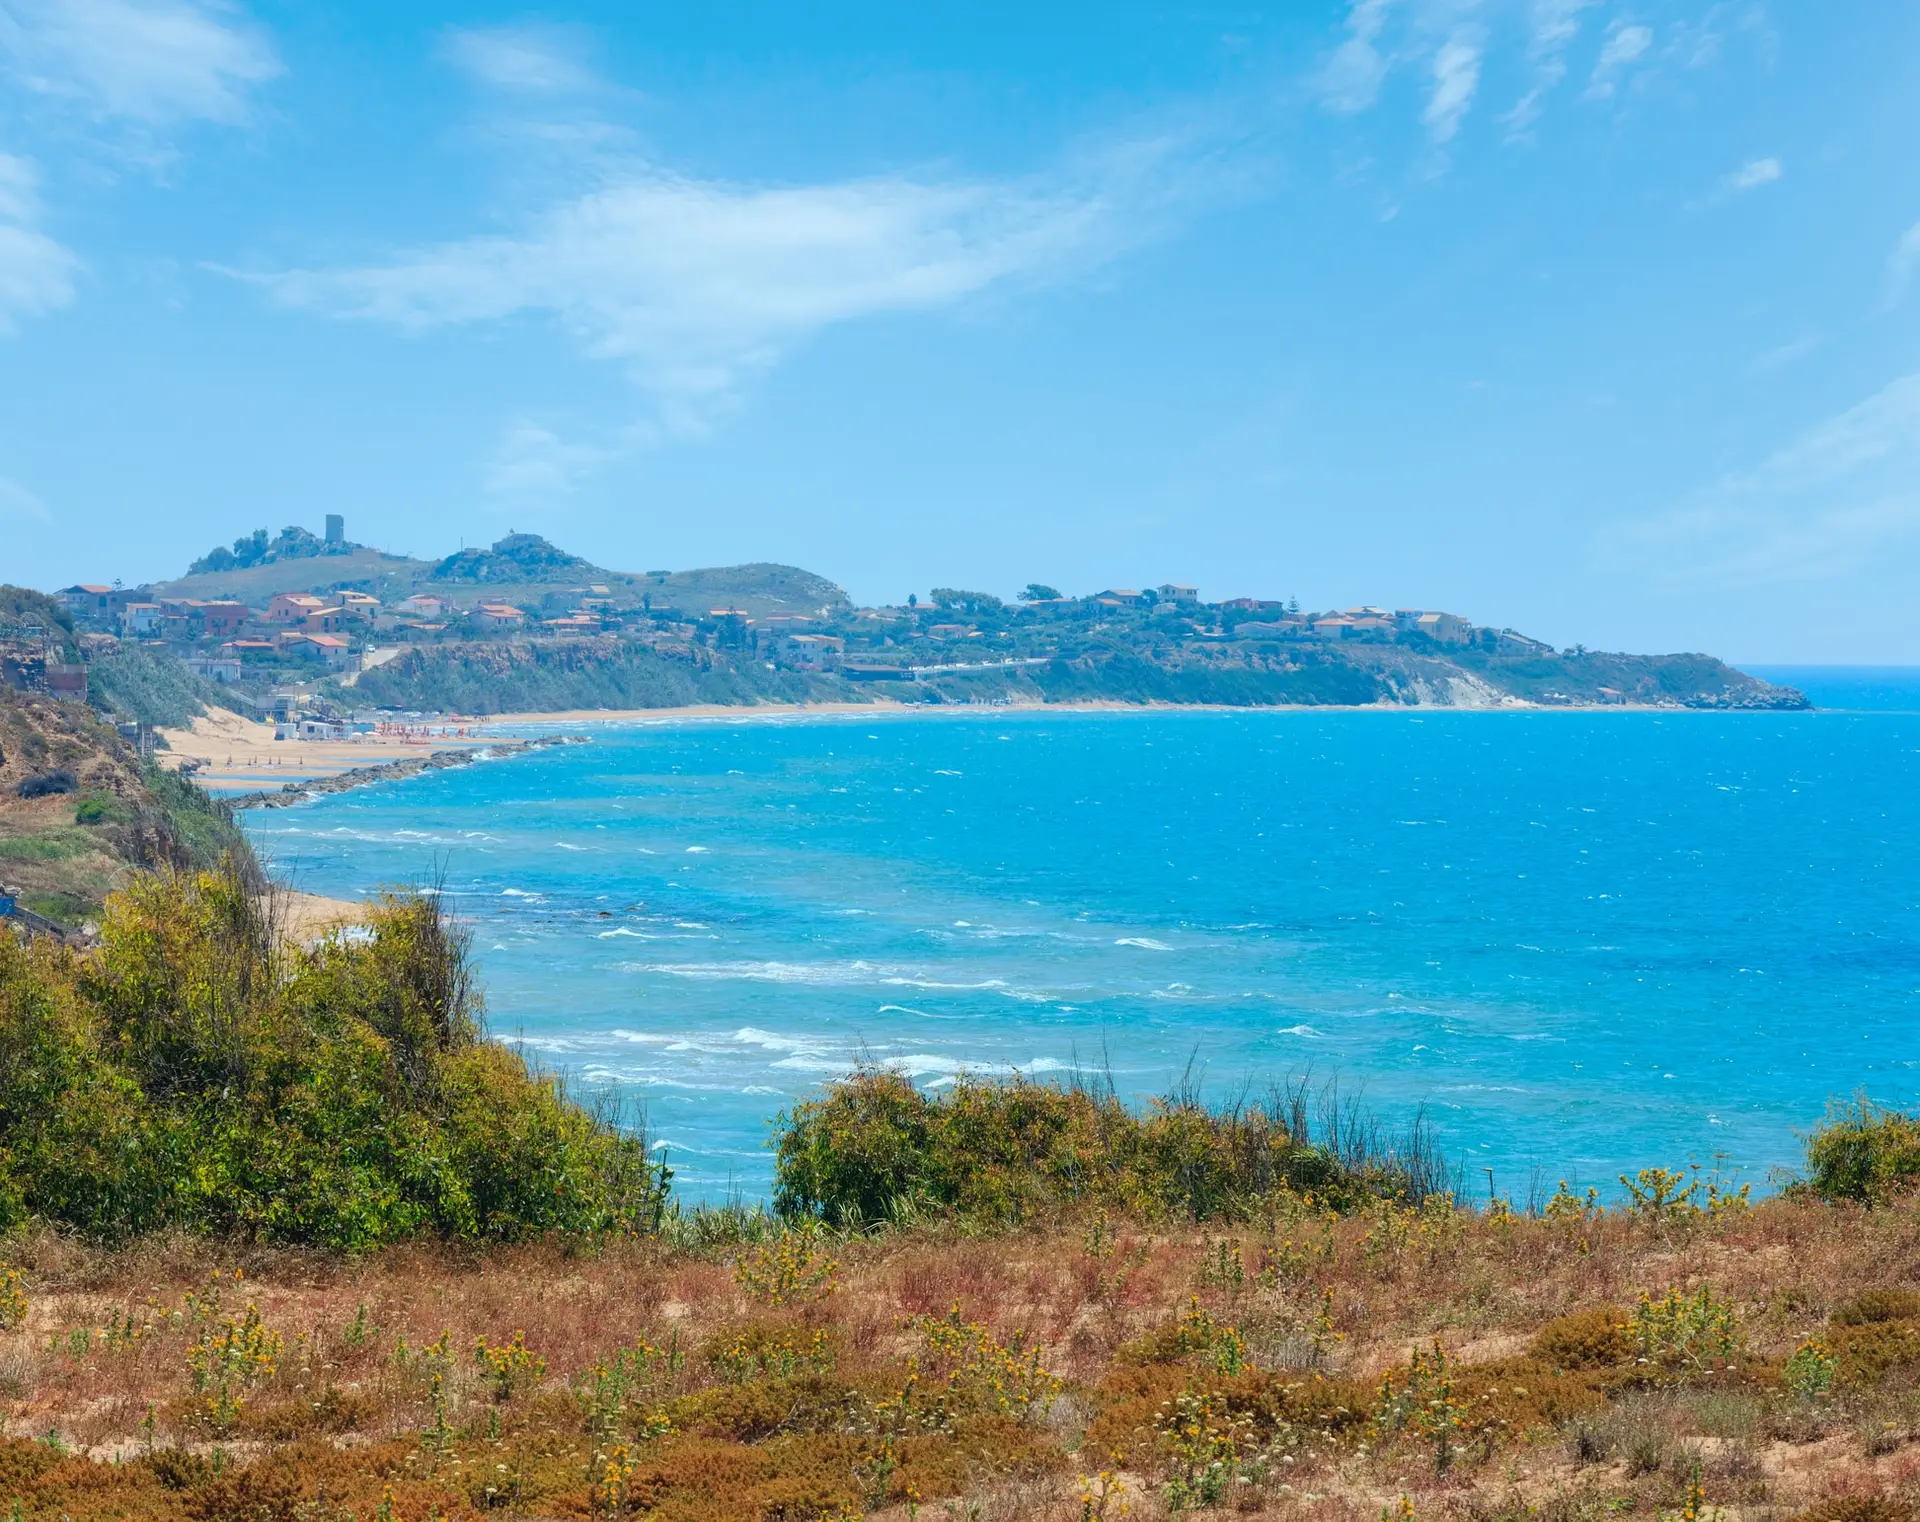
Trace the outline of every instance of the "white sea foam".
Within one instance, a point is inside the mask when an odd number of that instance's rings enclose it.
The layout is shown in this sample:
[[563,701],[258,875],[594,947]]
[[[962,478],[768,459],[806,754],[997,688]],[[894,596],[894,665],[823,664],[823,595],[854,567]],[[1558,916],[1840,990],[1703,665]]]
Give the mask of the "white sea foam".
[[708,848],[703,846],[690,846],[684,849],[686,854],[708,854]]
[[859,959],[836,963],[794,963],[770,961],[683,963],[623,963],[619,970],[702,981],[735,980],[816,986],[893,986],[940,990],[1000,990],[1006,986],[1001,979],[989,979],[972,982],[944,981],[917,975],[917,970],[878,965]]
[[558,1053],[572,1052],[579,1049],[576,1043],[564,1038],[518,1035],[501,1038],[504,1044],[521,1048]]
[[1174,951],[1174,947],[1163,942],[1147,937],[1124,937],[1114,940],[1115,945],[1129,946],[1156,951]]
[[771,1063],[771,1067],[785,1070],[816,1073],[837,1073],[847,1071],[851,1065],[847,1060],[830,1058],[810,1053],[798,1053]]
[[913,1078],[936,1076],[956,1076],[970,1066],[962,1060],[941,1054],[920,1054],[904,1055],[884,1060],[883,1066]]
[[1277,1034],[1298,1036],[1307,1039],[1324,1039],[1323,1033],[1310,1025],[1303,1023],[1279,1029]]
[[766,1050],[798,1052],[819,1050],[820,1042],[809,1038],[788,1036],[754,1027],[743,1027],[733,1032],[731,1039],[738,1043],[756,1046]]

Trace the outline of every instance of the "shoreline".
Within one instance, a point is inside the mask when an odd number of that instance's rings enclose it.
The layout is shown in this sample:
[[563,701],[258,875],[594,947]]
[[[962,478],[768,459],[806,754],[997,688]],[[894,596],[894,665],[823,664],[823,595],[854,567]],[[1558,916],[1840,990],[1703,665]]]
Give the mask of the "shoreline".
[[[343,765],[290,780],[279,787],[236,793],[200,786],[233,810],[291,807],[324,795],[559,745],[590,743],[588,736],[578,734],[511,736],[499,732],[562,726],[683,725],[717,723],[766,723],[799,720],[1002,717],[1011,714],[1115,714],[1368,713],[1391,714],[1466,713],[1650,713],[1667,714],[1777,712],[1769,709],[1706,709],[1644,704],[1537,705],[1520,701],[1485,707],[1388,704],[1227,705],[1093,700],[1084,702],[987,705],[834,702],[810,704],[702,705],[638,709],[583,709],[505,713],[491,716],[441,715],[429,722],[459,725],[476,737],[453,747],[372,764]],[[183,767],[184,774],[198,781],[201,768]]]
[[235,795],[212,794],[232,810],[291,807],[317,796],[341,792],[383,781],[404,780],[428,771],[448,769],[567,744],[590,743],[582,736],[542,736],[524,740],[494,740],[472,748],[444,750],[287,783],[277,790],[258,791]]
[[1449,713],[1611,713],[1706,714],[1805,712],[1818,711],[1757,708],[1696,708],[1650,704],[1534,704],[1522,700],[1489,706],[1391,704],[1213,704],[1123,701],[1102,699],[1075,703],[927,704],[898,702],[725,705],[698,705],[637,709],[583,709],[519,712],[474,716],[446,716],[445,722],[462,722],[480,730],[555,725],[663,723],[814,718],[969,716],[981,717],[1010,714],[1341,713],[1418,714]]

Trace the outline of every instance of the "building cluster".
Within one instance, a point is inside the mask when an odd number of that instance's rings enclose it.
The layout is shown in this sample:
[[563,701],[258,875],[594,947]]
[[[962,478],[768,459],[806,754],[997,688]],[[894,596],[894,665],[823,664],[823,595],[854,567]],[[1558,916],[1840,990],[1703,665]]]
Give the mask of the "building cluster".
[[126,589],[79,583],[59,592],[79,628],[112,633],[129,640],[191,648],[184,658],[199,673],[223,684],[239,681],[245,660],[262,655],[281,662],[309,662],[329,672],[350,669],[356,647],[356,634],[371,627],[381,608],[377,600],[363,593],[275,594],[264,608],[235,600],[210,601],[183,597],[155,597],[146,588]]
[[[1242,597],[1207,603],[1195,586],[1171,582],[1143,589],[1115,588],[1071,598],[1035,584],[1014,604],[985,593],[935,589],[929,604],[910,597],[906,606],[767,611],[765,603],[683,610],[652,605],[667,573],[648,573],[647,584],[546,586],[541,579],[562,564],[594,575],[587,563],[533,540],[546,557],[507,567],[534,575],[533,585],[494,576],[492,588],[466,591],[451,560],[436,568],[449,574],[382,603],[378,578],[324,590],[201,599],[90,584],[68,587],[61,593],[77,627],[95,638],[144,641],[169,647],[195,671],[214,682],[257,688],[256,675],[283,682],[292,669],[335,675],[369,668],[414,642],[618,637],[668,658],[707,664],[719,657],[805,674],[834,674],[853,681],[912,680],[920,675],[1091,656],[1132,645],[1148,648],[1263,645],[1276,641],[1406,642],[1415,646],[1540,646],[1508,631],[1489,631],[1449,612],[1364,606],[1318,613],[1303,612],[1297,603]],[[324,542],[286,530],[287,547],[258,533],[226,557],[240,568],[226,585],[244,587],[250,570],[278,556],[306,559],[350,545],[334,515]],[[44,685],[75,678],[42,672],[33,679]],[[513,535],[492,552],[519,548]]]
[[[370,592],[343,587],[328,591],[274,593],[263,602],[158,595],[150,589],[78,583],[59,592],[77,627],[92,634],[170,646],[198,673],[221,684],[238,684],[249,665],[306,666],[323,673],[346,673],[370,658],[374,641],[524,633],[556,636],[598,634],[618,620],[610,587],[598,584],[549,594],[547,607],[535,613],[493,597],[463,607],[443,596],[421,592],[385,605]],[[344,526],[338,515],[328,515],[325,546],[345,545]]]

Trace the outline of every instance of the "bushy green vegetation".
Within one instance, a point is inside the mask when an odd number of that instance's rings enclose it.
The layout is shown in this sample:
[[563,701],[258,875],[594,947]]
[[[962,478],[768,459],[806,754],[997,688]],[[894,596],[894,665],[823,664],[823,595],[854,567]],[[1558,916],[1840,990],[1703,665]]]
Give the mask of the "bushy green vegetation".
[[[143,760],[140,774],[147,796],[134,808],[113,800],[85,800],[75,809],[78,823],[120,827],[122,833],[146,828],[156,835],[156,849],[139,858],[140,866],[170,865],[182,871],[208,870],[227,862],[256,885],[261,881],[246,837],[234,820],[231,808],[188,779]],[[82,811],[92,813],[92,818],[81,818]]]
[[1191,1094],[1159,1100],[1137,1113],[1108,1089],[1066,1088],[1015,1077],[1001,1082],[963,1078],[943,1095],[930,1097],[895,1072],[876,1070],[856,1074],[780,1119],[775,1207],[784,1216],[817,1216],[839,1225],[947,1213],[996,1224],[1035,1219],[1064,1207],[1093,1206],[1200,1220],[1245,1218],[1282,1190],[1342,1207],[1381,1198],[1420,1200],[1440,1183],[1444,1170],[1418,1129],[1404,1148],[1384,1147],[1374,1131],[1341,1131],[1338,1108],[1329,1107],[1331,1133],[1312,1139],[1303,1093],[1273,1095],[1267,1102],[1211,1110]]
[[597,641],[572,643],[454,645],[416,649],[361,675],[354,693],[355,702],[379,707],[482,714],[600,708],[621,709],[807,700],[816,686],[800,673],[769,671],[758,661],[704,666],[665,659],[644,647]]
[[1319,659],[1316,652],[1312,661],[1297,666],[1269,668],[1201,662],[1163,664],[1132,654],[1117,654],[1103,661],[1056,661],[1027,673],[1049,702],[1108,701],[1259,706],[1302,704],[1354,705],[1375,702],[1384,691],[1376,675],[1352,665]]
[[114,652],[97,657],[89,666],[89,692],[94,703],[121,718],[151,725],[184,727],[209,704],[222,701],[214,684],[199,676],[174,656],[124,642]]
[[1896,1194],[1920,1181],[1920,1116],[1877,1106],[1863,1096],[1849,1104],[1832,1106],[1824,1123],[1807,1138],[1807,1186],[1823,1199],[1857,1201],[1876,1205],[1887,1204]]
[[239,866],[217,871],[147,875],[107,902],[97,951],[0,934],[0,1229],[33,1216],[106,1240],[167,1227],[358,1252],[403,1239],[513,1240],[550,1232],[590,1234],[643,1230],[658,1220],[667,1171],[649,1162],[643,1142],[582,1109],[506,1049],[485,1039],[464,943],[431,894],[391,898],[376,910],[366,936],[289,946]]

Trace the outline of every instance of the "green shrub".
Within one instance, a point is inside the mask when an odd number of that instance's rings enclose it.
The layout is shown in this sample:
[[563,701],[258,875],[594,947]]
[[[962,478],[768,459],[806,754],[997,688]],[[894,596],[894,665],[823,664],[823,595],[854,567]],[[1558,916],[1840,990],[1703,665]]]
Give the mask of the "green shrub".
[[506,1241],[551,1232],[630,1232],[652,1228],[664,1203],[668,1171],[649,1161],[644,1143],[574,1105],[553,1081],[532,1076],[518,1056],[484,1038],[464,941],[429,894],[390,898],[374,911],[368,938],[293,948],[278,933],[237,862],[215,872],[149,875],[107,901],[97,951],[0,936],[0,1216],[32,1215],[108,1240],[167,1226],[358,1252],[414,1236]]
[[1920,1292],[1908,1290],[1877,1290],[1863,1293],[1836,1309],[1829,1320],[1836,1326],[1858,1326],[1897,1321],[1920,1320]]
[[1216,1113],[1188,1097],[1153,1102],[1143,1115],[1104,1095],[1016,1078],[992,1082],[963,1078],[940,1098],[924,1094],[896,1072],[860,1072],[833,1086],[826,1098],[800,1105],[777,1122],[776,1210],[786,1216],[817,1216],[842,1224],[904,1217],[928,1209],[994,1222],[1018,1222],[1062,1206],[1095,1205],[1205,1219],[1240,1217],[1280,1190],[1314,1194],[1334,1204],[1428,1192],[1436,1163],[1416,1142],[1405,1154],[1373,1154],[1314,1144],[1284,1098]]
[[1534,1357],[1558,1369],[1578,1370],[1609,1367],[1629,1360],[1635,1351],[1628,1314],[1611,1307],[1578,1312],[1552,1320],[1536,1335],[1531,1350]]
[[1871,1205],[1884,1204],[1920,1177],[1920,1116],[1882,1108],[1862,1096],[1849,1105],[1836,1105],[1806,1141],[1809,1187],[1824,1200],[1855,1200]]
[[193,672],[183,661],[165,652],[125,642],[110,653],[96,657],[88,667],[88,684],[95,705],[127,720],[153,725],[183,727],[220,697],[213,683]]

